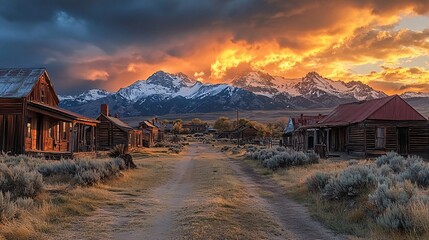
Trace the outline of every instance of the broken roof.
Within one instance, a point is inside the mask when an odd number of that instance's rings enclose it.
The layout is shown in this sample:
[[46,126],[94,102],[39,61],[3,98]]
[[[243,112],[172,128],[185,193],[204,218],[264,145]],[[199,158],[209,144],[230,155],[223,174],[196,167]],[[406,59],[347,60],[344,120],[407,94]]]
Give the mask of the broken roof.
[[395,95],[387,97],[371,100],[338,105],[327,117],[320,121],[318,125],[331,126],[347,125],[361,122],[365,120],[385,120],[408,121],[423,121],[428,120],[418,112],[398,95]]
[[39,79],[47,70],[44,68],[4,68],[0,70],[0,98],[22,98],[28,95],[32,90],[35,84]]

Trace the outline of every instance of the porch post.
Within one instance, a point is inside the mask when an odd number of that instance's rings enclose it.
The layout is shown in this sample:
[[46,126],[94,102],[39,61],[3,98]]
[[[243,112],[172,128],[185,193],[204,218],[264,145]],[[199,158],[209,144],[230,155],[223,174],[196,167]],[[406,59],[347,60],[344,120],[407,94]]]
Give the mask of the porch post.
[[75,140],[74,131],[74,124],[72,121],[71,126],[70,132],[69,145],[69,151],[72,152],[73,152],[74,148],[74,138]]

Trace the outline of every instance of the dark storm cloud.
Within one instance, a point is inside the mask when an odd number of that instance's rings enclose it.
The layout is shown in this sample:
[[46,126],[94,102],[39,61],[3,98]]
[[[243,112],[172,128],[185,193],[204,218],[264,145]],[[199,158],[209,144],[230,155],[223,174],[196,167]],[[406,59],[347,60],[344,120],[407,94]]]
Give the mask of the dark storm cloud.
[[[300,38],[316,33],[335,34],[343,29],[336,24],[347,14],[341,7],[359,7],[371,9],[374,14],[383,15],[409,7],[422,14],[428,12],[429,6],[422,0],[412,1],[388,0],[366,1],[355,0],[321,1],[299,0],[286,1],[280,0],[215,0],[211,1],[171,0],[144,1],[138,0],[121,1],[115,0],[87,0],[83,1],[63,0],[2,0],[0,4],[0,67],[33,67],[46,66],[60,93],[79,92],[87,83],[87,88],[104,86],[108,82],[121,83],[120,75],[131,61],[149,64],[161,63],[170,57],[183,58],[201,50],[208,41],[243,41],[250,44],[262,41],[276,41],[281,47],[300,50],[313,46]],[[89,68],[108,72],[108,79],[89,81],[78,73],[80,68]],[[102,55],[106,56],[104,60],[92,59]],[[209,68],[208,62],[198,70]],[[69,82],[78,83],[75,87]],[[121,51],[128,56],[121,56]]]

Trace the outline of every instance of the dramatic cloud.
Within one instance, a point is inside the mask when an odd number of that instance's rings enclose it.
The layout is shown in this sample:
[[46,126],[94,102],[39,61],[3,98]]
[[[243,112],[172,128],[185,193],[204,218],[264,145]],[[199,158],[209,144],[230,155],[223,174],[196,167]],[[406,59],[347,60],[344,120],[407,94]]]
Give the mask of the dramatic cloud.
[[[411,90],[427,90],[429,59],[423,58],[429,54],[429,4],[424,0],[407,1],[397,0],[349,0],[327,1],[294,0],[290,1],[274,0],[193,1],[189,0],[175,1],[171,0],[149,1],[130,0],[126,1],[104,0],[71,1],[61,0],[4,0],[0,5],[0,67],[47,67],[59,94],[69,94],[96,87],[114,91],[139,79],[144,79],[157,70],[185,73],[201,80],[217,82],[230,78],[242,71],[253,68],[288,77],[300,77],[309,71],[317,71],[323,75],[334,79],[361,80],[389,93],[394,93]],[[411,21],[416,26],[404,27],[403,20],[419,17],[419,22]]]

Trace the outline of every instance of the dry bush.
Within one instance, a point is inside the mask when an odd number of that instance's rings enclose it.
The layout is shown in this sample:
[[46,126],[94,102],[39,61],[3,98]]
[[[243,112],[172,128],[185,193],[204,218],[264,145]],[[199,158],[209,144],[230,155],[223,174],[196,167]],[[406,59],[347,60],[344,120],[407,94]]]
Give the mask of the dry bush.
[[0,163],[0,188],[2,193],[9,192],[12,198],[25,197],[34,197],[40,193],[43,189],[43,182],[42,175],[35,170],[31,170],[27,167],[22,165],[10,166],[10,167],[3,163]]
[[119,158],[107,160],[63,160],[59,162],[50,162],[40,166],[38,170],[43,176],[48,177],[63,175],[69,176],[70,178],[75,180],[78,184],[86,186],[95,184],[104,180],[114,178],[121,175],[121,171],[126,169],[126,167],[123,160]]
[[276,170],[280,168],[286,168],[294,166],[299,166],[311,164],[318,163],[320,158],[318,155],[313,152],[307,153],[296,151],[282,147],[279,147],[271,149],[264,149],[256,150],[251,148],[247,150],[246,157],[251,159],[258,160],[262,165],[262,166],[272,170]]
[[380,157],[379,157],[372,163],[364,165],[356,164],[349,166],[334,176],[330,177],[328,183],[325,184],[327,177],[324,173],[319,173],[307,179],[308,191],[315,192],[320,192],[322,197],[328,200],[347,201],[351,198],[358,200],[360,205],[368,205],[365,218],[371,220],[378,226],[383,229],[404,234],[409,234],[418,238],[423,235],[427,236],[429,228],[429,197],[426,190],[429,186],[429,164],[425,162],[420,158],[414,156],[406,158],[392,152]]

